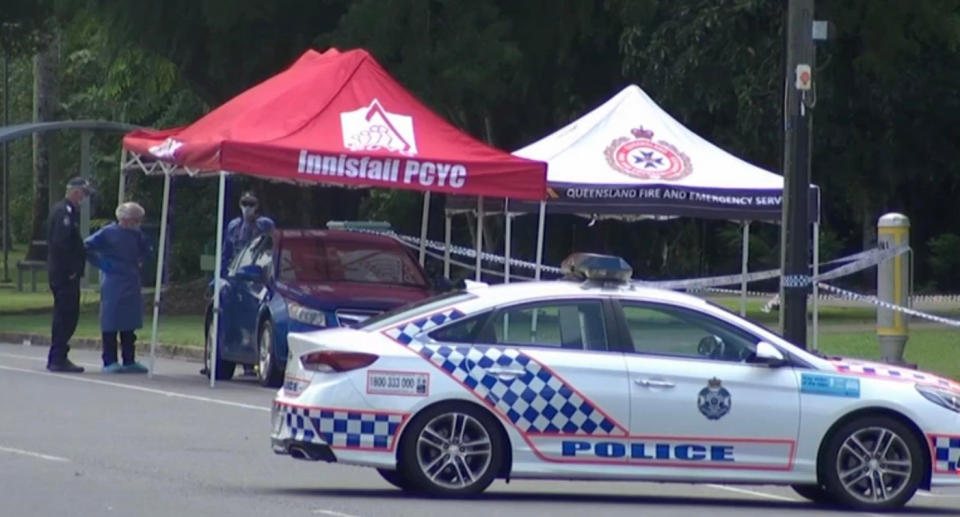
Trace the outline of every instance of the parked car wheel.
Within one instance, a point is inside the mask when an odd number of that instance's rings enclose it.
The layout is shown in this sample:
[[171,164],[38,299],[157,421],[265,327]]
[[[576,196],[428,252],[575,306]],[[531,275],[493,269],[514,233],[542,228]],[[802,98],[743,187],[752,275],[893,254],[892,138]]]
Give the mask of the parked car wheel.
[[266,387],[279,387],[282,383],[284,372],[277,359],[275,354],[273,326],[270,320],[265,320],[261,325],[259,333],[258,348],[258,355],[259,359],[258,364],[259,370],[258,372],[260,384]]
[[[217,355],[216,370],[216,380],[229,380],[233,377],[236,364],[231,361],[222,360],[222,350],[219,350]],[[204,351],[204,370],[208,378],[210,377],[211,355],[213,339],[212,320],[206,324]]]
[[489,486],[501,469],[505,449],[497,424],[490,415],[478,407],[464,403],[445,403],[426,409],[411,422],[401,444],[403,461],[398,465],[401,476],[409,480],[413,487],[429,494],[445,496],[469,495],[479,493]]
[[820,461],[826,489],[832,494],[838,503],[863,510],[880,510],[901,507],[912,497],[920,484],[925,466],[925,455],[920,443],[909,428],[901,422],[886,416],[869,416],[851,421],[838,429],[828,438],[827,447]]

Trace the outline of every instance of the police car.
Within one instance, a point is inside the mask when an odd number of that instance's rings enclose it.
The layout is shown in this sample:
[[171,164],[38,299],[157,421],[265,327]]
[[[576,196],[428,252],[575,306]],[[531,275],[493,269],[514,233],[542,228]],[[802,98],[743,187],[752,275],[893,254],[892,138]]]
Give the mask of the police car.
[[272,450],[297,458],[375,467],[387,481],[403,489],[438,495],[472,494],[484,490],[495,478],[602,479],[790,485],[805,498],[870,510],[903,506],[918,489],[960,484],[960,384],[912,369],[816,355],[795,347],[777,335],[704,300],[680,293],[641,287],[630,281],[630,266],[617,257],[576,254],[563,263],[570,280],[488,286],[478,283],[368,319],[362,326],[291,335],[285,381],[273,404]]

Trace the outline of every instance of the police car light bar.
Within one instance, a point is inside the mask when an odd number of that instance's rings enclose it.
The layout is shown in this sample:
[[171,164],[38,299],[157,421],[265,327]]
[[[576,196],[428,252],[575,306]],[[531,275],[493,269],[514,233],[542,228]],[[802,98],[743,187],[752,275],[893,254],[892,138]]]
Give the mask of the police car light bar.
[[334,230],[357,230],[380,231],[388,232],[392,230],[390,223],[385,221],[328,221],[326,224],[327,229]]
[[631,279],[633,271],[630,265],[622,258],[617,256],[587,253],[574,253],[566,258],[560,266],[566,277],[578,280],[625,283]]

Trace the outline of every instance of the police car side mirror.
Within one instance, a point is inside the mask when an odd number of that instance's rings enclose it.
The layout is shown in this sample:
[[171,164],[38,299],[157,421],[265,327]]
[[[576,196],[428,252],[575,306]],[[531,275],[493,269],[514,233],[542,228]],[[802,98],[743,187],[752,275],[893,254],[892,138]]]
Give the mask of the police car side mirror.
[[786,361],[783,355],[778,349],[768,342],[762,341],[757,344],[755,355],[755,362],[764,363],[773,367],[780,366],[786,363]]
[[253,264],[242,266],[235,272],[234,277],[239,280],[261,282],[265,280],[265,271],[261,266]]

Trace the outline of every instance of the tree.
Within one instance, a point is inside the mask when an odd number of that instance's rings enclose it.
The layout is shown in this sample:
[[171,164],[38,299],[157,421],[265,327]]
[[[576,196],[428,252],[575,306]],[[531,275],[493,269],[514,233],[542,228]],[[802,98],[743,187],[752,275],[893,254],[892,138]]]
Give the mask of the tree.
[[50,2],[42,0],[4,0],[3,9],[0,9],[0,53],[8,57],[14,57],[33,53],[45,44],[50,34],[51,16],[52,12]]
[[[51,145],[53,136],[49,131],[33,134],[33,171],[34,201],[33,206],[32,241],[26,257],[29,260],[46,260],[46,249],[36,243],[46,240],[46,220],[50,210],[51,174]],[[34,122],[56,121],[58,68],[60,44],[58,31],[54,28],[47,45],[34,57]]]

